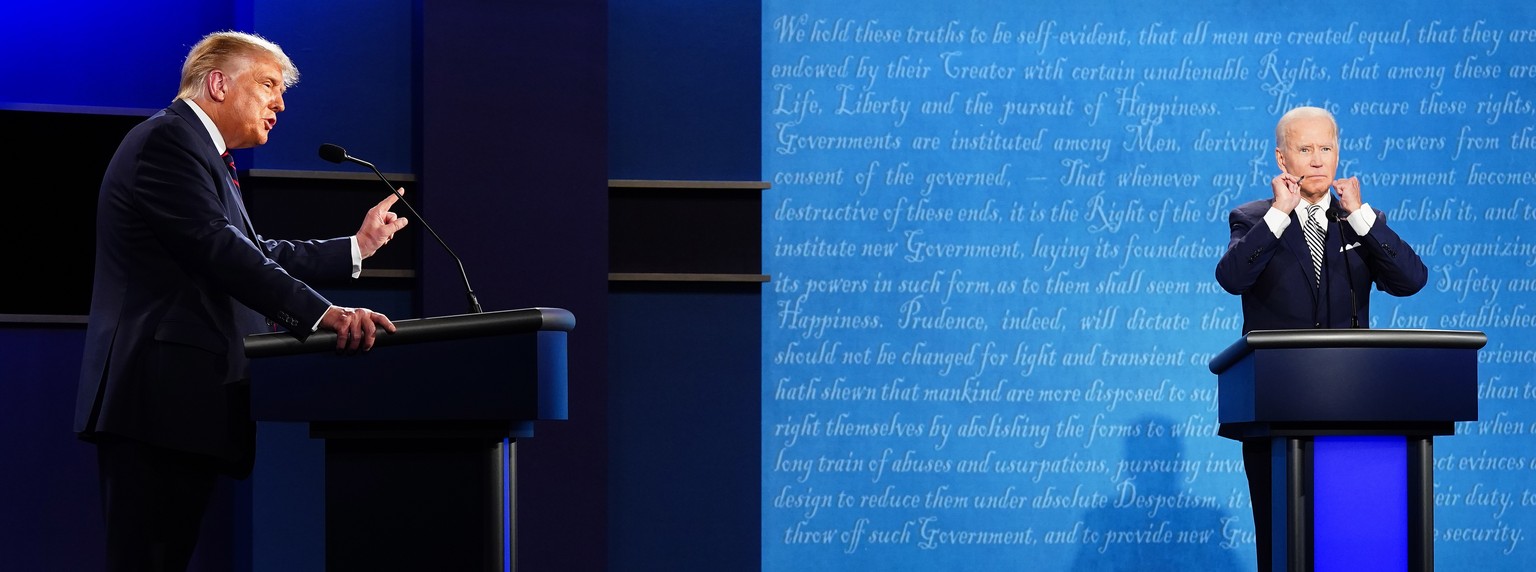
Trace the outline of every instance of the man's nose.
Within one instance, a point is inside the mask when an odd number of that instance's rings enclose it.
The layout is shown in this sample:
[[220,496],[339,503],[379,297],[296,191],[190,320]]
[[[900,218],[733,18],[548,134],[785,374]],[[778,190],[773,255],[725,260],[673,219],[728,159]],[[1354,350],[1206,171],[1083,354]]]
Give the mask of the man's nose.
[[285,105],[283,96],[280,93],[275,99],[271,107],[271,109],[277,112],[281,112],[285,109]]

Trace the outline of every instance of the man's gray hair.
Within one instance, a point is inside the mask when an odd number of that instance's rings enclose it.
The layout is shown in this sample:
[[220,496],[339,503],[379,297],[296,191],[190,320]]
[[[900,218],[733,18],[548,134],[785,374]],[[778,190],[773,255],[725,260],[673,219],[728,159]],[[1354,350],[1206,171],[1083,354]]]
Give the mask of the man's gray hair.
[[1317,107],[1303,106],[1291,109],[1280,118],[1275,127],[1277,148],[1284,148],[1285,135],[1291,123],[1299,119],[1314,118],[1326,118],[1333,127],[1335,143],[1339,138],[1339,127],[1332,113],[1323,108]]

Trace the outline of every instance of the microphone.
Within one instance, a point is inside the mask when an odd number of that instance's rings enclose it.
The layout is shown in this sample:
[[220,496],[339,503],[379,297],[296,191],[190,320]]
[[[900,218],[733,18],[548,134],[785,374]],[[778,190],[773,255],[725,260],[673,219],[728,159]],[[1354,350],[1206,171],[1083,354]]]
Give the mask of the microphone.
[[[1349,259],[1349,250],[1345,249],[1341,254],[1347,274],[1346,277],[1349,288],[1351,316],[1351,328],[1360,328],[1359,321],[1358,303],[1353,283],[1353,277]],[[1341,245],[1347,245],[1348,240],[1344,234],[1343,230],[1347,225],[1347,215],[1339,206],[1338,196],[1332,195],[1327,215],[1338,225]]]
[[1338,199],[1334,197],[1324,216],[1330,220],[1342,223],[1348,220],[1348,214],[1343,211],[1338,205]]
[[372,163],[349,155],[342,146],[326,143],[320,146],[318,152],[321,158],[331,163],[351,162],[365,166],[372,170],[406,208],[410,211],[411,215],[419,221],[454,260],[457,264],[463,280],[469,304],[470,313],[482,313],[483,311],[479,302],[471,287],[461,259],[452,251],[447,244],[415,210],[399,191]]

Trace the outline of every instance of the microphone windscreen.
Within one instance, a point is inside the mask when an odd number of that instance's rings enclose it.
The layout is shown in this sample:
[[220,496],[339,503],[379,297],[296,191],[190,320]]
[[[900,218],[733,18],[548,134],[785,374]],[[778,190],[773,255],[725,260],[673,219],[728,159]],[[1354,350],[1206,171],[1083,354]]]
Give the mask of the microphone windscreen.
[[345,161],[347,157],[345,149],[335,144],[325,143],[320,146],[318,151],[321,158],[332,163],[339,163]]

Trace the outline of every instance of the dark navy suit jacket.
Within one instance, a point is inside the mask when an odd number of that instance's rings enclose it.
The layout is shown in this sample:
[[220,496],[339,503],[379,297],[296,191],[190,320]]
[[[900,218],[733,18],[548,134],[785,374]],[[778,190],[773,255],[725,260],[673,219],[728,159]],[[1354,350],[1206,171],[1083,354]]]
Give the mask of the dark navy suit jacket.
[[304,337],[331,304],[302,280],[344,279],[350,275],[352,263],[350,240],[292,241],[263,240],[253,231],[239,191],[208,132],[186,102],[179,100],[129,131],[106,170],[98,199],[94,285],[75,415],[75,430],[87,440],[103,433],[218,458],[237,475],[249,470],[254,427],[249,418],[243,336],[270,330],[263,316]]
[[1321,285],[1315,282],[1312,262],[1297,214],[1305,211],[1299,208],[1291,214],[1291,223],[1277,240],[1263,218],[1273,202],[1273,198],[1246,203],[1229,212],[1230,244],[1215,270],[1216,279],[1227,292],[1241,295],[1244,320],[1243,333],[1260,330],[1351,327],[1352,315],[1358,314],[1358,327],[1369,327],[1369,297],[1371,285],[1393,296],[1411,296],[1427,283],[1427,269],[1417,254],[1388,226],[1385,215],[1377,210],[1375,223],[1364,237],[1355,232],[1348,222],[1329,218]]

